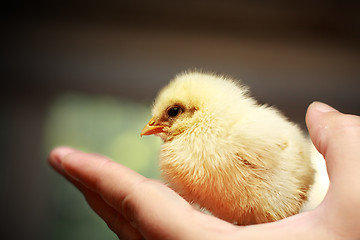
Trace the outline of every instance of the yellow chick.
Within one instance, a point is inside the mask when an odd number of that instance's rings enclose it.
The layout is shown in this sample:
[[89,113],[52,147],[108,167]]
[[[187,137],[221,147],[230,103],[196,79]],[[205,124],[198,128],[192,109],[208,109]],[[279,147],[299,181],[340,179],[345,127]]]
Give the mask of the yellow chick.
[[189,202],[209,211],[214,215],[229,222],[240,225],[254,224],[275,221],[298,213],[306,200],[314,178],[314,170],[311,164],[309,143],[297,126],[289,121],[278,111],[272,107],[258,104],[248,93],[248,89],[237,82],[226,77],[198,72],[186,72],[179,75],[165,87],[161,90],[156,99],[152,110],[153,116],[140,135],[159,135],[163,141],[159,162],[163,177],[170,187]]

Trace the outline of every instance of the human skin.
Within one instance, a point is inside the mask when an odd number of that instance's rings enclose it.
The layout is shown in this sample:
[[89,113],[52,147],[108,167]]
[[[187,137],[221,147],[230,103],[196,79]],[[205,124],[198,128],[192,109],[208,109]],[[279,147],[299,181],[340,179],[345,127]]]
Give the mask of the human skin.
[[110,229],[122,239],[278,239],[360,239],[360,229],[358,220],[360,216],[360,117],[341,113],[326,104],[315,102],[309,106],[306,116],[306,121],[310,136],[315,146],[325,159],[330,182],[329,190],[322,203],[314,210],[298,214],[276,222],[270,223],[246,226],[236,226],[209,215],[204,214],[196,210],[177,194],[161,182],[147,178],[105,157],[96,154],[86,153],[67,147],[60,147],[53,149],[49,156],[49,161],[52,167],[80,190],[93,210],[107,223]]

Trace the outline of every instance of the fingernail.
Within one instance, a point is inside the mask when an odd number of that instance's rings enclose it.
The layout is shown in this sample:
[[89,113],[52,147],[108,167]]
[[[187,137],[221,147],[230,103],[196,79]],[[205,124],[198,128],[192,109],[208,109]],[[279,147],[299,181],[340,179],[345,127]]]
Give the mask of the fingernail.
[[316,109],[321,112],[337,112],[337,110],[330,106],[324,103],[315,101],[311,105]]
[[56,154],[59,158],[63,158],[64,157],[70,153],[77,151],[77,150],[74,149],[69,147],[58,147],[56,150]]
[[61,167],[63,158],[68,154],[76,151],[76,150],[69,147],[56,147],[58,148],[54,149],[50,155],[54,156],[50,159],[52,159],[52,163],[57,165],[57,167]]

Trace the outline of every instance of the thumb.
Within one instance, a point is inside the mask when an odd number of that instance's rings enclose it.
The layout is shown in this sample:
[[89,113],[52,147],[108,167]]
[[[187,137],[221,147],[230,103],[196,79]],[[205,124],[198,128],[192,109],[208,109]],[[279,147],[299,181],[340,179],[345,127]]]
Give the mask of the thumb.
[[325,155],[327,151],[328,141],[327,135],[329,124],[329,118],[331,115],[334,116],[341,114],[337,110],[326,104],[319,102],[314,102],[309,105],[306,115],[306,124],[312,141],[314,145],[321,154]]
[[318,102],[314,102],[309,106],[306,117],[306,121],[310,136],[315,146],[325,159],[330,182],[329,191],[323,203],[327,208],[332,210],[325,213],[328,224],[332,225],[334,231],[345,232],[359,236],[360,232],[358,228],[358,219],[360,215],[360,181],[359,177],[360,173],[360,117],[341,113],[328,105]]
[[345,174],[349,176],[350,171],[359,171],[356,169],[360,168],[360,163],[359,159],[360,153],[360,118],[359,116],[344,114],[329,106],[323,103],[315,102],[309,106],[306,116],[306,122],[312,142],[320,153],[323,155],[326,161],[329,177]]

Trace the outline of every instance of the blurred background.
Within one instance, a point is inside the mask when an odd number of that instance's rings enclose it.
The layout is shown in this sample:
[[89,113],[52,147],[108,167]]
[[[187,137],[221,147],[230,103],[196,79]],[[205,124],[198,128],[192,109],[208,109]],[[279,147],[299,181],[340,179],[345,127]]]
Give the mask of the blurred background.
[[139,138],[139,133],[150,117],[150,105],[158,90],[179,72],[190,69],[199,69],[228,75],[238,79],[250,87],[253,95],[261,102],[277,106],[291,119],[305,128],[304,119],[306,108],[314,100],[324,101],[347,113],[360,114],[360,1],[295,1],[234,0],[134,1],[96,0],[84,1],[36,1],[10,1],[2,5],[1,69],[0,156],[1,236],[5,239],[115,239],[117,238],[89,208],[80,193],[52,170],[46,162],[47,155],[52,148],[58,145],[68,145],[85,151],[101,153],[151,178],[158,178],[157,155],[161,141],[154,137]]

